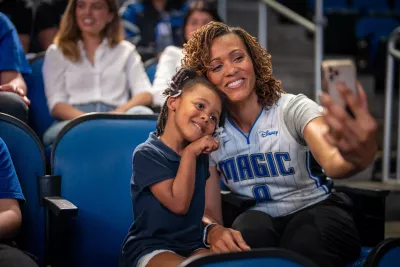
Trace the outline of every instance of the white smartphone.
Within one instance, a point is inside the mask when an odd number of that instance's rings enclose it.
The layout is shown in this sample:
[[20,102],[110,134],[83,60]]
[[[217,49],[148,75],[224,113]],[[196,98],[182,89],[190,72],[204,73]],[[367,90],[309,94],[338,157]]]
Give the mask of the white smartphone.
[[337,90],[337,83],[340,82],[344,83],[354,94],[357,94],[357,86],[356,69],[355,65],[353,61],[349,59],[340,59],[338,60],[324,60],[322,63],[322,90],[328,93],[336,103],[340,105],[345,108],[345,103],[341,95]]

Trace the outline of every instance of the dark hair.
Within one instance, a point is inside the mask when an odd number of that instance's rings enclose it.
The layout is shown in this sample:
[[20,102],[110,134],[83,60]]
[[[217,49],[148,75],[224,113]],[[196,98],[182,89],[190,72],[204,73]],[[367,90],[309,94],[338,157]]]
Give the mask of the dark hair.
[[195,86],[193,85],[201,84],[211,89],[217,93],[221,98],[222,102],[222,96],[218,89],[210,82],[208,80],[206,77],[197,75],[196,71],[186,68],[182,68],[173,76],[168,88],[164,90],[163,94],[166,98],[161,110],[157,123],[156,128],[156,135],[161,136],[164,132],[168,117],[168,104],[167,102],[169,97],[179,94],[180,89],[181,91],[181,95],[191,90]]
[[222,20],[218,13],[215,1],[209,0],[197,0],[192,2],[189,6],[187,11],[184,16],[183,24],[181,32],[181,36],[184,43],[188,41],[185,37],[185,30],[189,17],[195,12],[203,12],[207,13],[212,16],[213,20],[213,21],[222,22]]
[[[181,7],[185,2],[185,0],[167,0],[166,2],[165,11],[168,11],[181,8]],[[143,0],[142,3],[148,4],[152,4],[152,0]]]
[[210,51],[213,40],[219,37],[229,34],[234,34],[240,38],[245,46],[252,61],[256,79],[255,84],[255,91],[258,97],[258,101],[262,106],[267,107],[277,102],[284,90],[282,89],[281,82],[272,76],[272,71],[271,56],[264,47],[262,47],[255,37],[252,36],[240,27],[231,27],[219,22],[210,22],[194,32],[189,40],[184,46],[184,57],[181,62],[181,66],[197,71],[201,75],[206,74],[210,61]]

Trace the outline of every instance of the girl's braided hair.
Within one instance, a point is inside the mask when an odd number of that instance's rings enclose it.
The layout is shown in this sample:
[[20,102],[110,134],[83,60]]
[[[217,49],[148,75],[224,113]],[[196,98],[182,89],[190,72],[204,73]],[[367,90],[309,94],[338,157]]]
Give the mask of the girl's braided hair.
[[281,86],[281,82],[272,76],[272,72],[271,55],[260,44],[254,37],[241,28],[237,27],[230,27],[220,22],[213,21],[196,30],[186,44],[184,44],[184,57],[181,62],[183,67],[190,68],[203,75],[207,73],[210,61],[211,51],[210,53],[212,42],[217,38],[229,34],[234,34],[240,38],[246,47],[248,53],[251,58],[253,65],[256,78],[255,86],[255,90],[258,97],[258,101],[262,106],[267,107],[275,103],[280,97],[281,93],[285,93]]
[[166,99],[163,105],[157,122],[156,129],[156,136],[161,136],[164,132],[168,117],[168,106],[167,102],[169,97],[177,97],[185,92],[190,90],[197,84],[201,84],[213,90],[221,97],[220,91],[203,76],[199,76],[196,72],[190,69],[186,68],[181,68],[172,78],[168,88],[164,90],[163,95]]

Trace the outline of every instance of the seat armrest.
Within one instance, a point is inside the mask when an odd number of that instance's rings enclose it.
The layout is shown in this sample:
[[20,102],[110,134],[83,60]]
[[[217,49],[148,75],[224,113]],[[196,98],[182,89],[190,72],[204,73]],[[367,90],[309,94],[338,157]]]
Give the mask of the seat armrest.
[[358,181],[340,180],[334,182],[334,189],[338,192],[344,193],[349,197],[350,197],[354,204],[353,215],[359,234],[361,240],[361,244],[364,246],[373,247],[384,239],[385,229],[386,198],[392,190],[387,184],[365,181]]
[[60,218],[61,217],[65,218],[76,217],[78,213],[78,208],[74,204],[69,201],[57,196],[52,196],[54,197],[45,197],[43,198],[44,204],[49,210],[53,215]]
[[229,204],[236,208],[241,209],[250,207],[255,205],[256,204],[256,200],[253,198],[232,193],[233,192],[227,191],[221,191],[221,194],[222,202]]
[[227,227],[231,227],[234,221],[237,216],[256,204],[256,200],[248,197],[235,194],[229,191],[221,191],[222,205],[222,211],[224,226]]
[[390,190],[385,189],[373,188],[363,188],[357,187],[353,185],[340,184],[338,185],[335,184],[335,190],[339,192],[350,193],[351,193],[368,197],[381,198],[385,198],[389,195],[390,191]]

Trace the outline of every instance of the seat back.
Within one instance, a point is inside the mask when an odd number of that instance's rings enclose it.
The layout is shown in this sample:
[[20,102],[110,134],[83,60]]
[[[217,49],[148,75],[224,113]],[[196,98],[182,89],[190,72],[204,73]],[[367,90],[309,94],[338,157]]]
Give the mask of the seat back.
[[88,114],[69,123],[58,136],[52,151],[52,175],[61,175],[61,196],[75,204],[79,209],[78,216],[68,223],[66,233],[68,240],[62,252],[65,256],[62,266],[117,266],[122,243],[133,220],[130,192],[130,180],[132,173],[132,156],[134,149],[148,138],[150,132],[155,131],[157,117],[153,115],[124,115],[102,114]]
[[222,254],[215,254],[204,256],[199,256],[191,258],[182,263],[179,267],[222,267],[226,266],[233,267],[240,267],[244,266],[249,267],[270,266],[289,267],[317,267],[314,263],[300,255],[294,252],[282,249],[271,248],[269,249],[256,249],[251,251]]
[[11,116],[0,113],[0,137],[4,140],[10,152],[11,157],[17,173],[26,202],[21,207],[23,220],[18,239],[18,243],[21,248],[33,254],[38,257],[40,266],[44,266],[44,246],[45,242],[44,227],[44,209],[39,205],[37,181],[37,176],[41,176],[45,175],[45,160],[44,151],[39,139],[33,131],[23,122]]
[[148,59],[145,63],[144,61],[144,67],[147,75],[151,83],[153,83],[155,76],[157,68],[158,60],[158,58],[150,58],[152,59]]
[[368,257],[364,266],[367,267],[395,267],[399,266],[400,262],[400,238],[391,238],[383,241],[376,246],[371,252]]
[[32,128],[41,139],[44,133],[54,120],[49,111],[47,104],[47,100],[45,95],[43,78],[42,74],[42,70],[44,59],[44,55],[45,54],[41,53],[31,60],[31,67],[32,71],[31,75],[24,77],[28,90],[27,96],[31,101],[29,113],[29,123]]

